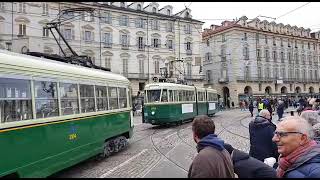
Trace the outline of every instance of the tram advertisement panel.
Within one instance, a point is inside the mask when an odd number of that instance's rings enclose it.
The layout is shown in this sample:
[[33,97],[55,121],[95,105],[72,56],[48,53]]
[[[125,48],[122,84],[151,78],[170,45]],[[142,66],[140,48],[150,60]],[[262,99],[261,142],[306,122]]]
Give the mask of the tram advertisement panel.
[[216,104],[214,103],[209,103],[209,110],[215,110],[216,108]]
[[182,114],[187,113],[192,113],[193,111],[193,104],[183,104],[181,105],[182,107]]

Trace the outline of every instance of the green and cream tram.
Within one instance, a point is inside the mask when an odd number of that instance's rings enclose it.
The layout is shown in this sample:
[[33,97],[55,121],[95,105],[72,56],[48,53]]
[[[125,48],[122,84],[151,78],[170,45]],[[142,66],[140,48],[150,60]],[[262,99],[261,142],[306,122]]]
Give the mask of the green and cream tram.
[[193,118],[198,115],[214,115],[218,110],[218,98],[216,90],[211,89],[207,88],[199,88],[192,86],[170,83],[154,83],[145,85],[145,98],[144,105],[143,122],[152,124],[157,125],[174,123],[176,124],[180,124],[184,121],[189,120]]
[[96,155],[106,156],[118,151],[127,145],[127,139],[132,136],[133,126],[130,91],[130,82],[124,76],[108,72],[31,56],[0,50],[0,145],[0,177],[46,177],[65,168]]

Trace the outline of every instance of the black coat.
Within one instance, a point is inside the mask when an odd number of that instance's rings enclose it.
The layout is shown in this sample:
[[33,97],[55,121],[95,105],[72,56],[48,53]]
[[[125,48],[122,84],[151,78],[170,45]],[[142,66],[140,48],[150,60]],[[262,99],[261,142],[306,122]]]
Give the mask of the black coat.
[[232,155],[232,159],[234,167],[234,171],[238,176],[240,178],[277,178],[275,169],[260,161],[259,160],[249,156],[250,155],[242,151],[235,149],[234,148]]
[[282,113],[283,115],[284,111],[285,105],[284,103],[280,104],[279,104],[277,108],[277,112],[278,114]]
[[265,158],[272,157],[278,159],[279,154],[278,153],[276,144],[272,141],[274,130],[275,132],[276,126],[274,124],[265,118],[260,116],[257,116],[254,120],[249,123],[250,143],[250,150],[249,155],[263,162]]

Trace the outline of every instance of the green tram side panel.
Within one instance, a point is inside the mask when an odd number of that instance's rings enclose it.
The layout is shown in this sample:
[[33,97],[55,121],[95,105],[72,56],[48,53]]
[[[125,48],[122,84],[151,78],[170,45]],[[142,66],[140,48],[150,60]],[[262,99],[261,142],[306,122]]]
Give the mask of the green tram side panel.
[[0,149],[0,177],[11,173],[18,172],[19,177],[45,177],[50,175],[65,168],[87,159],[103,151],[103,144],[106,139],[128,132],[130,137],[132,136],[132,129],[130,126],[130,112],[127,111],[119,113],[99,115],[88,117],[84,117],[78,120],[69,121],[65,122],[48,124],[44,125],[18,129],[9,131],[0,132]]
[[216,102],[208,102],[208,107],[207,105],[208,109],[208,115],[212,115],[218,112],[219,110],[218,103]]
[[198,102],[198,115],[207,115],[208,111],[207,102]]
[[[197,115],[196,103],[195,102],[191,102],[189,103],[175,103],[155,104],[149,104],[145,105],[144,110],[144,118],[146,123],[157,124],[161,124],[170,123],[193,118]],[[151,113],[154,112],[154,114]]]

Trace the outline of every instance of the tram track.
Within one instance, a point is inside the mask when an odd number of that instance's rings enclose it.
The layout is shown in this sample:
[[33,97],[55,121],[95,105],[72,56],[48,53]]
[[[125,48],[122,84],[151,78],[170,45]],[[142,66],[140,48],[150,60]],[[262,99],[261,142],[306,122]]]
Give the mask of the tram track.
[[[222,130],[218,132],[220,133],[217,133],[218,136],[222,134],[223,132],[227,132],[231,134],[242,138],[245,139],[249,140],[249,137],[248,137],[235,133],[228,129],[228,127],[230,127],[234,126],[235,123],[232,123],[226,126],[223,125],[223,122],[219,122],[220,125],[222,129],[220,129]],[[248,118],[247,114],[246,116],[239,118],[241,119],[237,122],[239,122],[241,127],[245,127],[247,129],[249,128],[243,124],[242,121],[247,118]]]

